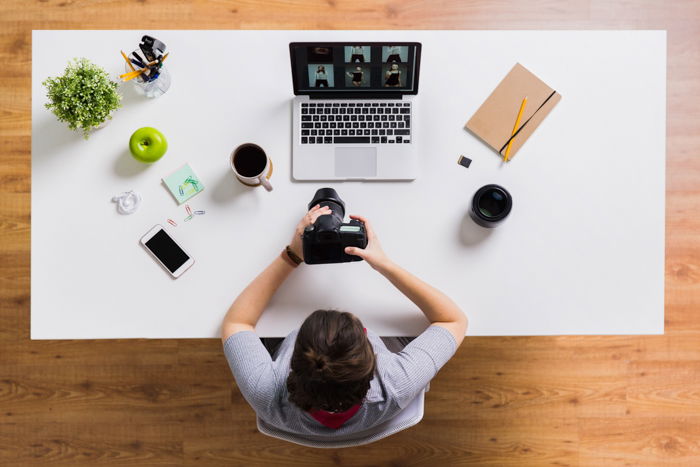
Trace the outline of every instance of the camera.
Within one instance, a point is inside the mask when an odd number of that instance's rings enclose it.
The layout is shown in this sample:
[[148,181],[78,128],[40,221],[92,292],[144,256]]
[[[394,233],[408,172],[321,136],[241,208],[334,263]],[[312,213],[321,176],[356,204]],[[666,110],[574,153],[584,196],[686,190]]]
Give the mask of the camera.
[[367,237],[364,224],[356,220],[351,220],[347,223],[343,222],[345,214],[345,205],[333,188],[322,188],[317,191],[308,206],[310,210],[314,205],[327,206],[331,209],[331,214],[319,216],[313,225],[307,226],[303,234],[303,251],[304,259],[307,264],[315,264],[336,263],[356,261],[361,261],[361,257],[346,254],[344,250],[348,246],[363,248],[367,246]]

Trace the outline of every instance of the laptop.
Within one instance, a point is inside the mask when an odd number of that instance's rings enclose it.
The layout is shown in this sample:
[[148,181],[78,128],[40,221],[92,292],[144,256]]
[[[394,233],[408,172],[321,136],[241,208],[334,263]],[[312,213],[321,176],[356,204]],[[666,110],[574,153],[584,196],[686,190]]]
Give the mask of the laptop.
[[335,42],[321,43],[298,42],[289,44],[294,90],[292,175],[295,180],[414,180],[417,175],[417,156],[414,138],[415,116],[414,99],[418,91],[421,44],[414,42]]

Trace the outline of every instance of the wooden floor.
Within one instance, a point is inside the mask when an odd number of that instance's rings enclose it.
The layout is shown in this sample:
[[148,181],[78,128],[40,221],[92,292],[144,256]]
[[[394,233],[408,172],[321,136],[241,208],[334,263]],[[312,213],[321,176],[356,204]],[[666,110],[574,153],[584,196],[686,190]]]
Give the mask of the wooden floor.
[[[302,465],[606,465],[700,465],[700,89],[700,1],[519,0],[349,1],[260,0],[230,1],[145,0],[124,2],[108,0],[2,0],[0,10],[0,465],[55,464],[77,465],[120,464]],[[273,440],[255,432],[254,415],[233,384],[218,340],[29,341],[30,263],[30,90],[32,29],[116,29],[168,29],[363,29],[668,29],[666,335],[650,337],[572,337],[468,338],[431,386],[422,424],[371,446],[342,450],[312,450]]]

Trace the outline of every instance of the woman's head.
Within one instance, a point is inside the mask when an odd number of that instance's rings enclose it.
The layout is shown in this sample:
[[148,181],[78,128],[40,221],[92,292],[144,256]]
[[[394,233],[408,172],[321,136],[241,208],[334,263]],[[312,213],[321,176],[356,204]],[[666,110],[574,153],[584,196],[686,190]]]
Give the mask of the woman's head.
[[356,67],[356,72],[361,72],[362,70],[363,69],[359,66]]
[[350,313],[327,310],[317,310],[306,319],[299,330],[291,360],[291,371],[287,379],[287,387],[289,394],[289,400],[304,410],[318,409],[329,411],[344,411],[361,402],[367,393],[376,366],[375,355],[360,320]]
[[323,66],[318,66],[317,69],[318,72],[325,72],[325,67]]
[[395,63],[391,65],[391,70],[393,71],[397,71],[399,68],[398,64]]

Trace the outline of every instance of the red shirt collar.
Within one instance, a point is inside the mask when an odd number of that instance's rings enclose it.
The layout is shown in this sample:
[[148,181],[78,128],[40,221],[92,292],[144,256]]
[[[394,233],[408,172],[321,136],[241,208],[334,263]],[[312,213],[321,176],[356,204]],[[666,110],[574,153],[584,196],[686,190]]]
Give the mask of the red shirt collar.
[[344,423],[355,415],[360,408],[362,404],[356,404],[349,409],[343,412],[329,412],[321,410],[312,410],[308,412],[313,418],[325,426],[334,429],[340,428]]

